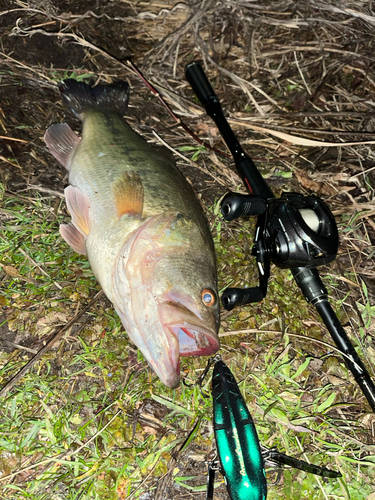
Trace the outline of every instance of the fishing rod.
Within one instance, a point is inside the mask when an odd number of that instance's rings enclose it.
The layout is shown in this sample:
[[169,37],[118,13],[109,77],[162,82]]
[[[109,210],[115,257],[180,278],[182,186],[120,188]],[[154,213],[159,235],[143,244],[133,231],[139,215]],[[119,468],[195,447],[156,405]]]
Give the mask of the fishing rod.
[[213,500],[215,474],[216,470],[220,471],[225,479],[229,495],[232,500],[267,500],[267,485],[265,469],[266,464],[273,467],[286,465],[318,475],[329,478],[341,478],[341,473],[327,468],[306,462],[284,454],[273,448],[269,449],[260,444],[255,424],[240,391],[237,383],[232,373],[228,367],[221,359],[220,354],[209,359],[205,370],[198,382],[200,388],[210,367],[214,365],[212,377],[213,423],[218,461],[212,460],[208,464],[206,500]]
[[271,262],[282,268],[290,269],[307,302],[315,306],[338,348],[344,357],[344,361],[356,380],[374,413],[375,411],[375,386],[366,368],[354,348],[328,300],[328,292],[318,273],[317,266],[329,263],[335,259],[338,249],[338,232],[335,220],[328,206],[316,196],[304,196],[297,193],[284,193],[277,199],[249,156],[244,152],[223,113],[220,102],[199,63],[193,62],[186,66],[185,75],[195,93],[209,116],[213,119],[232,155],[238,172],[250,194],[246,195],[230,193],[222,200],[221,211],[225,220],[231,221],[237,218],[252,215],[258,216],[252,253],[257,261],[259,273],[259,286],[246,288],[227,288],[222,295],[222,305],[228,311],[237,306],[260,301],[266,296]]

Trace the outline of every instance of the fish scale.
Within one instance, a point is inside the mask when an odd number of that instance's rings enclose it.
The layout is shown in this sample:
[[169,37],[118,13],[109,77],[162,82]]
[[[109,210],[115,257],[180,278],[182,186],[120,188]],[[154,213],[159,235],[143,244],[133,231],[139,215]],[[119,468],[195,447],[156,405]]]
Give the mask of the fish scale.
[[[103,185],[109,186],[125,171],[136,171],[141,178],[145,194],[145,202],[143,210],[143,216],[155,215],[169,208],[174,208],[188,214],[202,225],[201,206],[193,191],[167,154],[156,152],[156,148],[151,146],[135,132],[131,128],[118,114],[107,112],[103,121],[103,114],[96,111],[86,112],[79,156],[79,166],[75,169],[74,158],[69,176],[70,183],[78,186],[83,183],[91,185],[93,192],[97,193],[98,204],[102,205],[108,202],[108,192],[103,191]],[[87,165],[84,170],[79,167],[83,162]],[[98,136],[105,139],[98,143]],[[102,168],[105,154],[105,169]],[[164,194],[168,188],[168,199]]]

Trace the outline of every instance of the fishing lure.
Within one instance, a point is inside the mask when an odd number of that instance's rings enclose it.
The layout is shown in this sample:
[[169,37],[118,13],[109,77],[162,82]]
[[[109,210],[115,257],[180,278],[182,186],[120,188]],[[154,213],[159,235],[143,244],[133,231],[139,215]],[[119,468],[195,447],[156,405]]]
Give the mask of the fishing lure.
[[[275,449],[267,449],[260,444],[255,425],[235,379],[231,371],[218,355],[210,359],[200,381],[202,382],[210,367],[214,363],[212,379],[213,423],[218,457],[220,465],[219,469],[224,476],[229,494],[232,500],[267,500],[267,486],[265,470],[265,464],[283,464],[325,477],[335,478],[340,477],[340,473],[287,456]],[[213,500],[213,486],[216,468],[213,461],[208,466],[207,500]]]
[[214,430],[217,448],[223,475],[226,479],[228,492],[232,500],[242,500],[246,499],[265,500],[267,495],[267,486],[264,465],[258,437],[254,423],[233,375],[223,361],[219,360],[215,364],[212,379],[213,413]]

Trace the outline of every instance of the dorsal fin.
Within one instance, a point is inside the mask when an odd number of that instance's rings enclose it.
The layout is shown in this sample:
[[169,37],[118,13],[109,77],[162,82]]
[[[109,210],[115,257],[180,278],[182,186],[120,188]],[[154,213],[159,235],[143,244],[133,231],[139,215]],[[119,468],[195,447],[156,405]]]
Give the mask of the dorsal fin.
[[114,196],[114,201],[117,214],[120,219],[124,215],[131,215],[140,216],[142,215],[144,199],[144,191],[142,182],[140,176],[133,172],[125,172],[115,182],[112,187],[112,191]]

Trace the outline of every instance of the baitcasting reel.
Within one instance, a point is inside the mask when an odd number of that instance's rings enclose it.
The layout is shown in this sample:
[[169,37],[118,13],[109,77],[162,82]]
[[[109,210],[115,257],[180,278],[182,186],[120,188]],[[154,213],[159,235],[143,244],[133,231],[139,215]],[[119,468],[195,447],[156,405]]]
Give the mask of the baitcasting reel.
[[258,215],[256,230],[252,252],[256,259],[259,270],[259,286],[250,288],[227,288],[222,295],[222,302],[225,309],[231,311],[235,306],[253,302],[258,302],[266,296],[271,262],[282,268],[313,267],[329,263],[336,258],[338,247],[338,234],[336,222],[327,205],[320,199],[314,196],[305,197],[296,193],[285,193],[278,199],[273,198],[266,200],[261,197],[251,195],[229,194],[224,198],[221,207],[223,217],[228,221],[248,215]]

